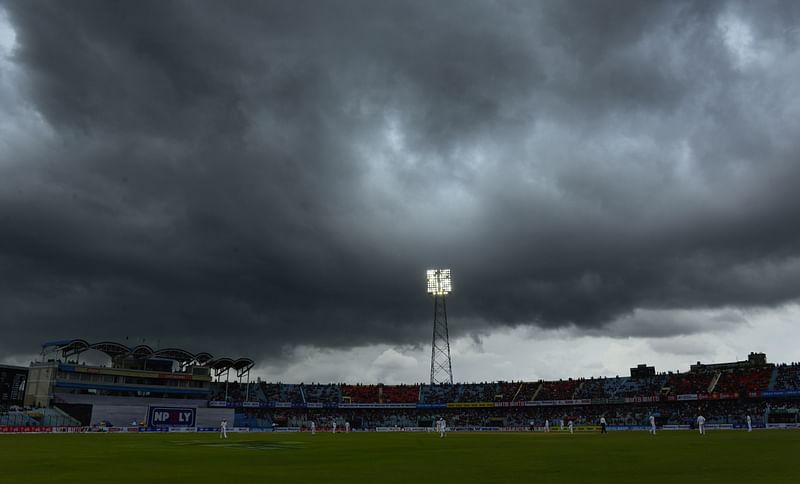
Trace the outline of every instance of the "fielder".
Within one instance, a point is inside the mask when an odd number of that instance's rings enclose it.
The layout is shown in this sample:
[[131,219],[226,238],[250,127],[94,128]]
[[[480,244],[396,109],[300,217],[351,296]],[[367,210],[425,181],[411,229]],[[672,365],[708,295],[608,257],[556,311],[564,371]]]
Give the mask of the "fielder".
[[698,428],[700,435],[705,435],[705,430],[704,426],[706,419],[702,415],[698,415],[697,420]]
[[550,426],[549,421],[547,418],[545,421],[544,428],[544,432],[550,432]]
[[345,433],[349,433],[350,431],[350,426],[349,421],[346,421],[345,424]]
[[337,427],[337,423],[334,421],[332,424],[332,433],[334,433],[335,435]]
[[601,434],[606,434],[607,432],[607,423],[605,417],[602,417],[600,418]]
[[752,424],[751,417],[749,414],[746,416],[746,420],[748,432],[752,432]]
[[314,435],[315,435],[316,431],[315,421],[311,421],[310,424],[311,434]]
[[568,426],[570,434],[573,434],[574,432],[573,425],[573,421],[569,419]]
[[442,418],[440,418],[439,423],[438,421],[440,435],[440,439],[446,437],[446,421]]
[[656,434],[656,428],[655,417],[652,415],[650,415],[649,420],[651,428],[650,431],[651,434],[654,435]]
[[224,419],[221,421],[220,428],[220,438],[221,438],[227,439],[227,421],[228,420]]

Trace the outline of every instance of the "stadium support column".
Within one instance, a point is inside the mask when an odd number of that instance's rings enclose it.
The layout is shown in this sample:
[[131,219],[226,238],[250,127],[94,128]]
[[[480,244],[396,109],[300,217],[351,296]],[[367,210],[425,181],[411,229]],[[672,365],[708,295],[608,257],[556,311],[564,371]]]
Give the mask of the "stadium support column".
[[446,308],[446,296],[452,289],[449,269],[427,270],[428,282],[428,293],[432,294],[434,299],[434,312],[430,384],[453,383],[452,368],[449,340],[449,333]]

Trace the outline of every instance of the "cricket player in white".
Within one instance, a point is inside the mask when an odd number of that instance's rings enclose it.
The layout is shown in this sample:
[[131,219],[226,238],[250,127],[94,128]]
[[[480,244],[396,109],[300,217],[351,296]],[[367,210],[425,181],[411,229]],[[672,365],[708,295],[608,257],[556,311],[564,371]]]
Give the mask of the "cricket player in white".
[[443,418],[439,418],[438,425],[440,434],[440,438],[444,438],[446,435],[446,422]]
[[650,426],[651,426],[650,433],[653,435],[657,434],[656,433],[656,427],[655,418],[652,414],[649,418]]
[[605,417],[601,417],[600,420],[601,429],[601,433],[603,434],[607,433],[607,423]]
[[573,426],[573,421],[571,420],[568,422],[568,426],[570,434],[574,433]]
[[311,434],[315,436],[316,430],[315,422],[313,421],[310,422]]
[[752,423],[750,415],[746,415],[746,420],[748,432],[752,432]]
[[337,423],[334,421],[332,424],[332,433],[336,434]]
[[700,435],[705,435],[705,431],[704,426],[706,419],[701,415],[699,415],[697,419],[698,428]]
[[561,431],[565,430],[564,429],[564,420],[563,418],[559,420],[559,426]]
[[550,426],[548,418],[547,420],[546,418],[544,428],[544,432],[550,432]]
[[349,433],[350,431],[350,426],[349,421],[346,421],[345,424],[345,433]]
[[220,438],[224,438],[227,439],[227,421],[228,420],[224,419],[221,421],[220,428]]

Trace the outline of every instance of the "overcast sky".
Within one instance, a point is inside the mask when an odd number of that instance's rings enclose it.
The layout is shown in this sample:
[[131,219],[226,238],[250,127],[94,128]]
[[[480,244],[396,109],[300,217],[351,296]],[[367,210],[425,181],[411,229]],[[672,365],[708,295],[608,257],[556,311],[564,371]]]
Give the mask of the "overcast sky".
[[432,301],[425,293],[425,268],[451,267],[454,289],[448,303],[455,380],[472,381],[625,374],[630,366],[646,361],[661,369],[685,369],[695,360],[720,361],[746,357],[748,350],[766,351],[771,361],[800,361],[800,222],[800,2],[510,1],[140,1],[136,2],[0,0],[0,361],[27,363],[43,341],[64,338],[137,341],[257,360],[262,378],[286,381],[425,381],[429,377]]

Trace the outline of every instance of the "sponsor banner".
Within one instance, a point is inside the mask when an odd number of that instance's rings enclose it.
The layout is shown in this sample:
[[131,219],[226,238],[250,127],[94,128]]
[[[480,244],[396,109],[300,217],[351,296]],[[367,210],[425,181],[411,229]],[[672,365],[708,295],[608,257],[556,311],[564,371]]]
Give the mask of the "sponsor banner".
[[800,428],[800,423],[771,423],[766,425],[767,430],[768,429],[796,429]]
[[[766,428],[764,424],[758,423],[760,424],[754,423],[751,425],[753,429],[764,429]],[[747,429],[747,425],[745,424],[733,424],[734,429]]]
[[587,405],[591,404],[591,399],[576,399],[574,400],[555,400],[549,401],[551,405],[561,406],[570,405]]
[[32,426],[0,426],[0,433],[48,433],[52,432],[52,427]]
[[518,402],[495,402],[494,405],[496,407],[515,407],[524,406],[526,402],[520,401],[516,401]]
[[460,427],[448,427],[447,429],[448,431],[467,432],[497,432],[502,430],[502,427],[470,427],[462,426]]
[[610,425],[606,428],[610,431],[643,431],[651,429],[649,426],[621,425]]
[[140,428],[140,432],[168,432],[168,427],[147,427],[145,428]]
[[373,403],[340,403],[337,408],[357,408],[355,409],[364,408],[383,408],[387,409],[416,408],[417,404],[415,403],[391,403],[387,404]]
[[525,406],[559,406],[582,405],[591,405],[591,399],[578,399],[576,400],[556,400],[534,401],[528,401],[524,402]]
[[292,404],[289,402],[274,402],[274,407],[277,408],[292,408]]
[[396,426],[392,427],[376,427],[375,431],[378,432],[432,432],[434,428],[430,427],[403,427]]
[[495,402],[464,402],[462,403],[448,403],[446,408],[480,408],[495,407]]
[[190,407],[177,407],[155,406],[150,406],[148,413],[148,422],[150,426],[179,427],[195,427],[196,408]]
[[209,401],[208,406],[209,407],[214,407],[218,408],[221,407],[225,407],[227,406],[227,402],[223,401]]
[[712,393],[708,394],[706,393],[698,394],[698,400],[712,400],[733,399],[738,398],[738,393]]
[[768,398],[773,397],[787,397],[800,396],[800,390],[782,390],[772,391],[766,390],[761,392],[761,395]]
[[170,426],[172,427],[168,427],[168,432],[195,432],[198,430],[194,427],[174,427]]
[[275,427],[273,430],[274,432],[289,433],[300,432],[300,427]]
[[684,394],[680,395],[677,395],[677,400],[680,401],[691,401],[698,400],[698,395],[696,394]]
[[57,427],[53,427],[52,431],[55,433],[79,433],[83,431],[83,427],[75,426],[61,426]]
[[691,428],[690,425],[664,425],[660,428],[663,430],[688,430]]
[[421,409],[436,409],[447,408],[447,404],[445,403],[418,403],[417,405],[416,403],[416,408]]
[[553,405],[552,401],[528,401],[524,402],[525,406],[548,406]]
[[506,432],[523,432],[521,431],[529,432],[531,431],[530,427],[525,427],[515,426],[513,427],[505,427],[499,428],[499,431]]
[[703,426],[708,430],[733,430],[734,426],[731,424],[711,424],[707,423]]
[[623,399],[625,403],[645,403],[656,402],[660,401],[660,396],[639,396],[637,397],[627,397]]
[[247,408],[258,408],[260,407],[260,403],[258,402],[243,402],[242,405],[242,407]]
[[317,408],[315,409],[323,408],[323,404],[318,402],[316,403],[307,403],[307,408]]
[[[600,432],[600,426],[590,425],[575,425],[573,428],[574,432]],[[559,425],[550,426],[550,433],[569,433],[569,427],[565,424],[562,430]],[[541,429],[543,432],[543,427],[537,427],[537,430]],[[520,428],[523,430],[529,430],[529,426],[528,428]],[[612,426],[609,426],[607,428],[611,430]]]

